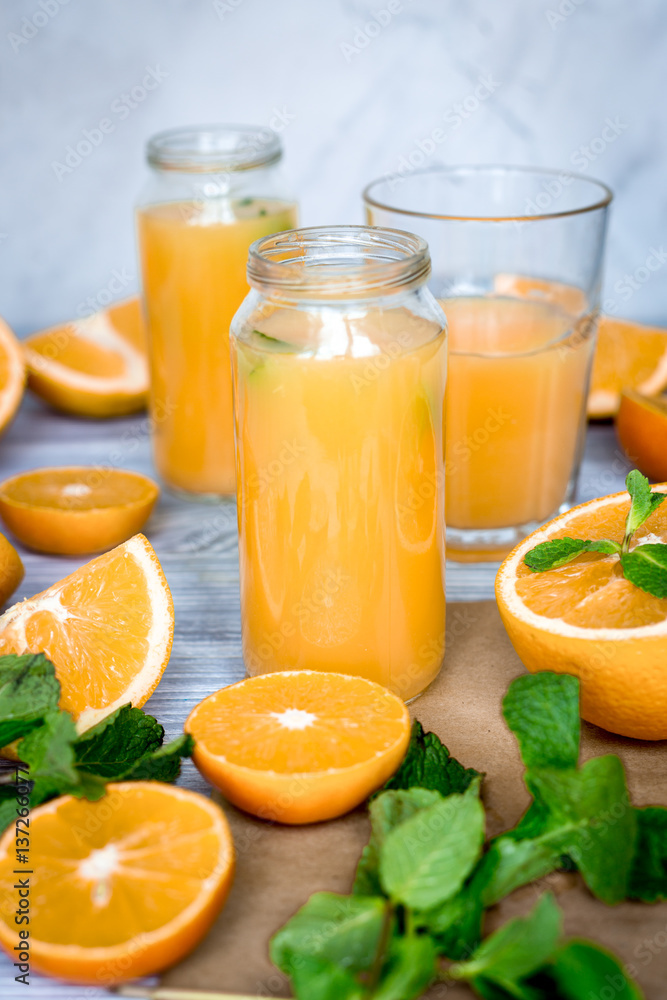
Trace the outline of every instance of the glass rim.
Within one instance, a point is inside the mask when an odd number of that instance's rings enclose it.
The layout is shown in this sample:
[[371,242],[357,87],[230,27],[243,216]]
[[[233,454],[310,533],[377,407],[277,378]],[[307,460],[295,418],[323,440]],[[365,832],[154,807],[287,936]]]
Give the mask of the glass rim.
[[[158,169],[191,172],[242,171],[267,166],[281,159],[283,151],[281,141],[277,133],[268,126],[228,124],[208,124],[183,126],[161,131],[150,137],[146,146],[146,155],[149,165]],[[235,149],[231,142],[235,138],[239,140]],[[226,149],[224,139],[228,145]]]
[[274,290],[285,295],[294,294],[300,297],[311,295],[317,298],[338,297],[344,294],[354,297],[394,290],[399,287],[406,290],[425,283],[432,270],[428,243],[421,236],[399,229],[361,225],[332,225],[293,229],[265,236],[252,243],[249,249],[247,272],[248,282],[253,288]]
[[528,214],[494,215],[483,214],[477,215],[428,212],[397,207],[375,198],[371,193],[373,189],[388,182],[391,175],[385,175],[370,182],[363,188],[362,197],[366,206],[402,215],[443,221],[498,222],[518,222],[541,221],[578,215],[607,208],[612,201],[614,196],[610,187],[600,180],[565,169],[495,164],[465,164],[453,166],[442,164],[411,171],[403,180],[407,180],[420,175],[467,175],[471,176],[487,174],[504,175],[515,173],[553,178],[566,176],[572,180],[582,181],[597,188],[601,194],[597,199],[577,208]]

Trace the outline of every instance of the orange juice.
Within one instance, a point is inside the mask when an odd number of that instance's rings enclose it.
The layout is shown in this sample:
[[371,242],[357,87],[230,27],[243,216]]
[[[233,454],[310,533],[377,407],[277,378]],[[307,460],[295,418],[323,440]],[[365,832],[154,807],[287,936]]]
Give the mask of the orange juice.
[[248,247],[255,239],[296,225],[296,206],[280,201],[247,198],[231,202],[221,199],[156,204],[138,211],[139,240],[143,274],[143,288],[150,345],[154,459],[159,473],[169,486],[185,493],[219,495],[234,493],[235,484],[233,426],[228,327],[248,288],[245,276]]
[[446,504],[448,529],[498,529],[541,522],[554,515],[565,500],[583,441],[586,396],[594,343],[594,324],[589,316],[577,321],[558,304],[506,297],[456,297],[441,302],[450,326],[450,375],[446,413]]
[[284,307],[249,320],[243,340],[232,337],[232,364],[234,372],[241,592],[244,660],[250,674],[283,669],[314,669],[354,673],[383,684],[407,700],[421,692],[437,674],[443,658],[445,613],[444,549],[443,403],[446,375],[446,334],[438,323],[412,315],[405,308],[363,311],[343,317],[325,309],[309,314]]

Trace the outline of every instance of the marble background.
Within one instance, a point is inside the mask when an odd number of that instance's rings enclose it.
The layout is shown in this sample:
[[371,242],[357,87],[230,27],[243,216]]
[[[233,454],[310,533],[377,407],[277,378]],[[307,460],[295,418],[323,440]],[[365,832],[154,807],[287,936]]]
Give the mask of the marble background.
[[[282,122],[287,166],[301,202],[303,224],[362,221],[360,190],[369,179],[394,170],[439,126],[446,138],[427,162],[506,162],[578,169],[608,182],[615,191],[605,291],[606,307],[641,320],[667,323],[667,224],[666,143],[667,8],[662,0],[373,0],[5,0],[0,10],[0,311],[20,334],[68,318],[133,290],[138,282],[131,206],[144,181],[143,146],[151,132],[172,126],[210,121]],[[67,149],[107,116],[114,129],[69,173],[58,169]],[[149,73],[155,85],[141,100],[124,99]],[[660,265],[650,273],[644,265],[650,255]]]

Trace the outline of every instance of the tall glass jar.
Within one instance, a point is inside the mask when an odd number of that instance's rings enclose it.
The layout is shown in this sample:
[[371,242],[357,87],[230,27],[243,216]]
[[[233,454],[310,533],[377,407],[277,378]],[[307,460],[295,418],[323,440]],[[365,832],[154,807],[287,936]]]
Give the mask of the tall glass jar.
[[443,404],[446,384],[447,340],[445,315],[425,285],[431,268],[426,241],[403,231],[355,226],[299,229],[256,241],[249,250],[248,279],[252,289],[233,320],[231,341],[235,415],[243,651],[248,673],[305,668],[355,674],[380,682],[408,701],[424,690],[441,669],[445,642]]
[[159,474],[168,487],[190,499],[216,499],[235,492],[232,401],[229,347],[229,323],[248,290],[245,273],[248,248],[258,238],[296,225],[296,203],[288,196],[278,166],[283,151],[278,136],[269,128],[216,125],[177,129],[157,134],[148,142],[147,155],[152,177],[140,200],[137,215],[145,313],[149,338],[154,459]]

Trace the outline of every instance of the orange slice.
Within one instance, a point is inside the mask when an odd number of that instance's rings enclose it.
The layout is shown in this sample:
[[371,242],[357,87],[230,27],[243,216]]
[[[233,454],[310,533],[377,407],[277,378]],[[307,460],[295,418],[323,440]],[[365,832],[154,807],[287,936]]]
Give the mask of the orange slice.
[[32,391],[56,408],[77,415],[103,418],[136,412],[146,406],[149,381],[143,322],[139,298],[135,298],[82,319],[35,333],[23,343],[28,371],[28,385]]
[[[577,675],[581,682],[581,715],[588,721],[620,735],[649,740],[667,739],[667,599],[660,599],[640,590],[622,576],[618,556],[589,553],[560,568],[533,574],[524,563],[524,555],[538,543],[561,537],[624,540],[624,525],[631,501],[625,492],[590,501],[555,518],[519,544],[501,565],[496,582],[496,595],[501,616],[518,656],[530,671],[550,670]],[[662,505],[634,535],[633,545],[649,542],[667,542],[667,502]],[[667,493],[667,483],[655,488]]]
[[589,416],[600,418],[613,416],[619,408],[622,388],[632,388],[645,395],[657,394],[667,387],[667,330],[643,325],[632,321],[602,316],[599,323],[598,338],[588,405]]
[[[124,980],[156,973],[180,960],[202,940],[225,902],[234,874],[234,851],[230,831],[221,809],[202,795],[159,782],[128,782],[108,785],[106,797],[95,802],[64,796],[32,810],[30,817],[30,876],[29,969],[71,981],[107,987]],[[15,828],[9,827],[0,841],[0,943],[14,963],[22,959],[20,926],[15,923],[18,902]]]
[[616,430],[620,442],[631,461],[653,482],[667,481],[667,397],[646,397],[631,389],[627,389],[622,392],[620,405],[616,420]]
[[5,429],[15,415],[23,396],[26,378],[26,368],[21,345],[6,322],[0,318],[0,434]]
[[7,539],[0,533],[0,606],[4,605],[20,584],[24,576],[24,569],[23,564],[17,552]]
[[304,824],[337,817],[358,805],[373,791],[382,785],[399,766],[410,740],[410,719],[403,701],[381,686],[359,677],[316,671],[267,673],[219,690],[197,705],[186,721],[185,729],[195,740],[194,762],[203,775],[235,805],[262,818],[289,824]]
[[17,475],[0,483],[0,515],[9,529],[25,546],[41,552],[75,555],[104,551],[119,544],[138,532],[151,514],[159,495],[159,488],[151,479],[130,471],[98,467],[75,466],[39,469]]
[[0,617],[0,654],[43,651],[53,662],[62,688],[60,704],[78,718],[81,731],[128,701],[138,708],[144,704],[157,685],[168,662],[172,644],[174,619],[171,594],[157,557],[147,539],[139,534],[111,551],[93,560],[43,592],[13,606]]

